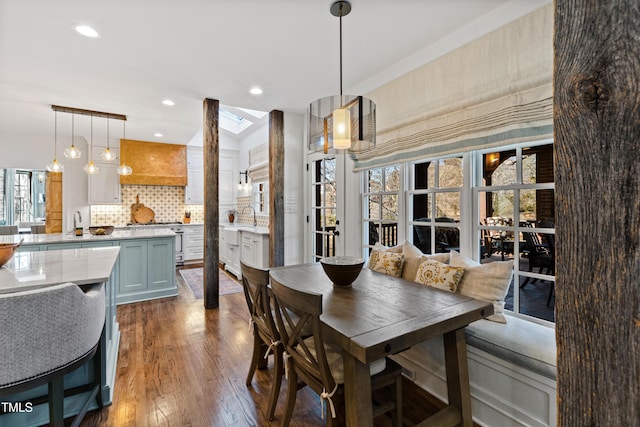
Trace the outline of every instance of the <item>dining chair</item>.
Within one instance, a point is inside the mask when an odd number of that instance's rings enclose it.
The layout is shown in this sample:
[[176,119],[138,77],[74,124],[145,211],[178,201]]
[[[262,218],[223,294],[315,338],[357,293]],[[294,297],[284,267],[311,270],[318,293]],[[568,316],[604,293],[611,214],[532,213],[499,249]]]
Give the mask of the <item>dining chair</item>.
[[[85,292],[72,282],[38,289],[0,295],[0,340],[3,344],[0,348],[0,399],[48,383],[48,395],[43,397],[48,400],[50,425],[63,426],[65,395],[73,395],[74,391],[64,390],[63,375],[80,367],[94,357],[91,390],[79,404],[79,411],[71,425],[78,426],[92,401],[97,401],[98,406],[103,407],[99,391],[101,387],[100,340],[105,321],[105,292],[103,284],[93,285]],[[36,398],[29,401],[41,400]]]
[[[297,391],[307,385],[320,396],[322,404],[326,403],[326,417],[328,426],[343,425],[345,421],[344,372],[342,357],[342,350],[324,341],[320,316],[322,312],[322,295],[309,293],[290,288],[271,278],[271,287],[275,296],[273,300],[276,323],[284,346],[285,369],[288,380],[288,388],[285,413],[280,426],[289,427],[295,405]],[[389,358],[384,358],[371,363],[371,393],[387,388],[390,399],[380,402],[374,401],[374,417],[391,412],[393,426],[402,427],[402,387],[401,366]],[[308,337],[302,331],[311,326],[312,336]]]
[[[539,236],[533,227],[531,223],[524,221],[520,223],[520,227],[531,229],[531,231],[522,231],[525,243],[524,250],[528,258],[529,266],[528,271],[532,272],[534,268],[538,268],[541,275],[545,268],[547,274],[553,274],[555,267],[555,260],[554,247],[553,252],[548,242],[543,244]],[[528,277],[520,286],[521,289],[525,287],[529,282],[534,283],[538,280],[534,278]]]
[[18,234],[18,226],[16,225],[1,225],[0,228],[0,235],[9,235]]
[[267,413],[267,419],[273,420],[276,406],[280,391],[283,373],[283,348],[278,331],[275,324],[271,307],[271,292],[268,286],[269,282],[269,271],[250,266],[241,261],[242,283],[245,296],[250,315],[250,320],[253,332],[253,351],[249,370],[246,380],[246,385],[250,386],[257,368],[266,368],[268,355],[273,352],[274,358],[274,373],[271,388]]

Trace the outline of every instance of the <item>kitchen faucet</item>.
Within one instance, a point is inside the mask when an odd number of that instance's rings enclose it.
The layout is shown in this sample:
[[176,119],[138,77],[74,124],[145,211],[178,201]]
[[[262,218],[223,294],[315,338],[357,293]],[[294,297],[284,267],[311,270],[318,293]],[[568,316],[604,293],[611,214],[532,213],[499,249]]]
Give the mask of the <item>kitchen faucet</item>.
[[78,217],[77,221],[81,223],[82,219],[80,211],[75,211],[73,215],[73,225],[74,231],[75,231],[77,227],[76,216]]
[[255,209],[251,204],[244,206],[241,212],[241,214],[243,214],[245,209],[247,208],[251,208],[253,211],[253,227],[255,227],[257,226],[256,213]]

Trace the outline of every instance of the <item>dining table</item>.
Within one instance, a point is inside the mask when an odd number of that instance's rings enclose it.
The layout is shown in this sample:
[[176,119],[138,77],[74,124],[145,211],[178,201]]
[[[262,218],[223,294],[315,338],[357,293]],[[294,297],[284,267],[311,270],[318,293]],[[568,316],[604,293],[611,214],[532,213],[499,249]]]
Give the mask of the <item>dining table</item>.
[[279,267],[270,269],[270,277],[288,287],[305,292],[323,294],[323,311],[320,317],[325,339],[339,346],[343,351],[345,405],[347,426],[373,426],[373,417],[370,372],[370,362],[407,350],[414,345],[438,336],[443,336],[444,344],[448,400],[447,406],[418,425],[423,426],[472,426],[470,389],[464,328],[470,323],[493,314],[493,304],[472,298],[377,272],[364,268],[349,288],[334,286],[318,263]]

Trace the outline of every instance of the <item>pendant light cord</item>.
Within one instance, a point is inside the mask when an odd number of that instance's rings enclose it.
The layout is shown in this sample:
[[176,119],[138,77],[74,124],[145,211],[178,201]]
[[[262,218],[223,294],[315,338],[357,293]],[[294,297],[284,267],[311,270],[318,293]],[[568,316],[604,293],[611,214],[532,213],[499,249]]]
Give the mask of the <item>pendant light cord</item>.
[[339,32],[340,46],[339,50],[340,56],[339,64],[340,62],[340,94],[342,97],[343,93],[343,85],[342,64],[343,57],[342,46],[342,14],[343,16],[342,9],[342,3],[340,6],[339,27]]

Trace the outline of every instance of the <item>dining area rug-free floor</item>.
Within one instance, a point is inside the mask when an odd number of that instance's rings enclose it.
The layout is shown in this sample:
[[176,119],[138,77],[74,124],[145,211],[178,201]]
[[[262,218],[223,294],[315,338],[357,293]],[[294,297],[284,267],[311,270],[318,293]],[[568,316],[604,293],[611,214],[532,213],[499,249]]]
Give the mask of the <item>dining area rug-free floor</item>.
[[[183,278],[196,299],[203,299],[204,295],[203,294],[204,281],[203,268],[190,268],[188,269],[180,269],[179,272],[182,277]],[[242,285],[235,280],[228,276],[225,272],[219,270],[219,295],[223,295],[235,293],[243,291]]]

